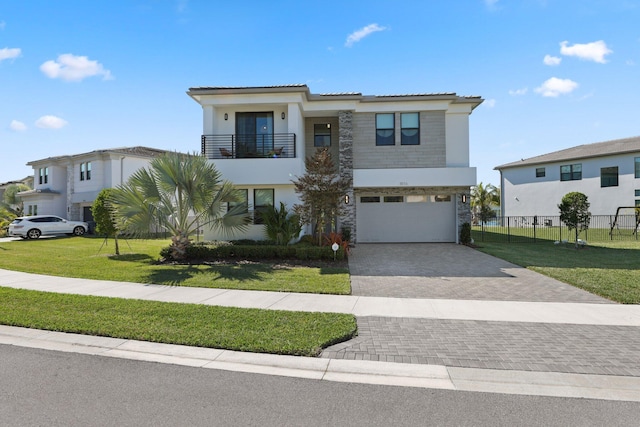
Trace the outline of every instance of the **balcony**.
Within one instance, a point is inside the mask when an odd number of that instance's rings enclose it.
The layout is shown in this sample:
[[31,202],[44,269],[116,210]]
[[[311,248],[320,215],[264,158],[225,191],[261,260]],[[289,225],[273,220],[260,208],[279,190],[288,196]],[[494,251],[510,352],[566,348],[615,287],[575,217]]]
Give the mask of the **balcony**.
[[270,134],[266,135],[262,134],[252,135],[235,134],[219,135],[202,135],[201,140],[201,152],[207,159],[270,158],[296,158],[296,135],[293,133],[281,133],[279,134]]

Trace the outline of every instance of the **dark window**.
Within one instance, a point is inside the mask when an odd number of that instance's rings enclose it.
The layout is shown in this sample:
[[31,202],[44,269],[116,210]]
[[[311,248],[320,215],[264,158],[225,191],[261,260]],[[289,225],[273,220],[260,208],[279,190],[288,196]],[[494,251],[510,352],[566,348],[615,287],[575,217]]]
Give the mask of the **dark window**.
[[250,158],[267,156],[270,152],[274,151],[273,122],[273,112],[257,112],[255,113],[236,113],[236,143],[237,157],[248,157]]
[[635,160],[635,178],[640,178],[640,157],[636,157]]
[[254,189],[254,224],[263,224],[264,222],[262,217],[262,213],[266,211],[269,207],[274,205],[274,189]]
[[363,203],[379,203],[380,201],[380,197],[378,196],[361,196],[360,198],[360,202]]
[[91,179],[91,162],[87,162],[86,165],[86,179],[89,180]]
[[322,124],[314,124],[314,147],[327,147],[331,146],[331,125],[328,123],[324,123]]
[[540,168],[536,168],[536,176],[537,178],[541,177],[545,177],[546,173],[546,171],[544,167]]
[[384,146],[395,145],[395,128],[394,124],[395,120],[395,115],[392,113],[386,113],[384,114],[376,114],[376,145],[380,146]]
[[84,181],[85,179],[85,169],[86,165],[85,163],[81,163],[80,166],[80,181]]
[[48,182],[48,167],[44,168],[40,168],[39,171],[39,184],[47,184]]
[[580,180],[582,179],[582,171],[581,164],[574,164],[572,165],[562,165],[560,170],[561,174],[561,181]]
[[604,168],[601,168],[601,187],[607,187],[618,186],[618,167],[608,167]]
[[449,195],[436,195],[435,198],[435,202],[450,202],[451,200],[451,196]]
[[419,113],[401,113],[401,145],[419,145],[420,143]]
[[635,195],[636,197],[640,197],[640,190],[635,190]]
[[248,213],[248,189],[237,189],[236,192],[237,201],[228,202],[227,207],[227,211],[231,211],[233,209],[237,206],[241,206],[244,208],[238,208],[238,213]]
[[404,200],[403,196],[384,196],[383,200],[384,200],[385,203],[402,203]]

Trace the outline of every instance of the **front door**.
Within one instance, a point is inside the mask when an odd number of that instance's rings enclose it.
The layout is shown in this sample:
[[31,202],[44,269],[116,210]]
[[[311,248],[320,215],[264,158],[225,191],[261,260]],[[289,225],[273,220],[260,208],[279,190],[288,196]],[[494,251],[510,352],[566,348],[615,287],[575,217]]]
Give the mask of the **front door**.
[[238,157],[264,157],[274,149],[273,136],[273,112],[258,112],[256,113],[236,113],[236,122],[237,148]]

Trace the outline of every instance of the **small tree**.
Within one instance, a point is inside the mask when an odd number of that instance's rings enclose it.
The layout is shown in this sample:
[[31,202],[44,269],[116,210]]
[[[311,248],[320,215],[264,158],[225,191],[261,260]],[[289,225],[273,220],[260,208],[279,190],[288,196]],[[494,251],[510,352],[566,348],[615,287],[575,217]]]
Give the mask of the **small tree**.
[[480,183],[471,189],[471,205],[473,216],[483,222],[488,221],[496,216],[495,212],[492,208],[500,205],[500,190],[491,184],[484,185],[481,181]]
[[[349,187],[348,179],[340,177],[328,148],[318,148],[313,156],[305,158],[305,174],[293,182],[296,193],[300,194],[301,205],[294,205],[294,212],[298,214],[303,223],[312,225],[319,245],[322,245],[322,234],[327,224],[335,224],[334,219],[345,211],[342,200]],[[334,232],[336,227],[332,227]]]
[[10,184],[5,190],[3,198],[4,203],[12,210],[19,215],[23,213],[23,202],[21,198],[17,193],[31,189],[27,185],[23,184]]
[[557,206],[560,210],[560,220],[566,224],[570,231],[575,229],[575,247],[578,248],[578,240],[579,232],[588,229],[590,221],[589,203],[587,199],[587,196],[579,192],[570,192],[563,197],[561,203]]
[[115,242],[115,254],[120,256],[118,240],[118,233],[119,231],[116,225],[115,216],[109,200],[114,190],[110,188],[104,188],[97,196],[91,208],[93,217],[96,224],[96,233],[105,236],[105,240],[109,237],[113,237]]
[[295,214],[289,214],[284,203],[280,201],[280,209],[270,205],[266,210],[262,212],[262,217],[265,228],[265,234],[267,238],[275,242],[279,245],[287,245],[293,239],[298,237],[301,231],[301,225],[299,216]]

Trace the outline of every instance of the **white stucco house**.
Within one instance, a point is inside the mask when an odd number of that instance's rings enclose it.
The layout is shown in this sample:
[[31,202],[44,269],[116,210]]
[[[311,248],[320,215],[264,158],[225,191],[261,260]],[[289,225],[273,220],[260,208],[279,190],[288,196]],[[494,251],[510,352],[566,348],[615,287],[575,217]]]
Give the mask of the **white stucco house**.
[[[192,87],[187,92],[203,109],[203,123],[200,152],[214,163],[223,176],[241,190],[247,204],[255,210],[267,205],[278,205],[282,201],[290,208],[299,201],[292,180],[305,174],[304,160],[319,148],[328,147],[341,175],[349,180],[351,186],[344,199],[348,213],[337,219],[337,229],[350,228],[352,242],[458,242],[461,223],[470,222],[469,193],[476,180],[476,169],[469,163],[469,115],[483,100],[476,96],[459,96],[453,93],[370,96],[354,93],[312,94],[305,84],[261,87]],[[238,237],[258,239],[264,238],[262,225],[256,219],[246,234]],[[211,230],[204,230],[206,240],[223,238]]]
[[96,197],[102,189],[115,187],[125,182],[137,170],[148,165],[153,158],[167,151],[137,146],[92,151],[80,154],[51,157],[26,163],[34,169],[34,189],[19,193],[23,201],[25,215],[40,215],[45,214],[56,215],[72,220],[93,221],[91,207]]
[[640,137],[628,138],[582,145],[494,167],[501,173],[501,200],[503,216],[559,215],[558,205],[565,194],[575,191],[585,194],[588,198],[591,215],[615,215],[618,207],[629,207],[640,206]]

